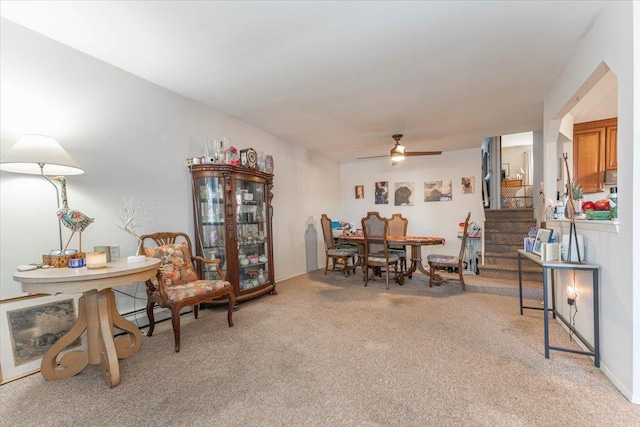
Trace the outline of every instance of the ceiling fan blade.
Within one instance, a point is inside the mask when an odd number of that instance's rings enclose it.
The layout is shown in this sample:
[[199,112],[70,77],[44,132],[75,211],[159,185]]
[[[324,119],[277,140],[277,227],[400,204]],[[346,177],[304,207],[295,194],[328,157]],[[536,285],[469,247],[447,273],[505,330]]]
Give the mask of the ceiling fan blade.
[[437,155],[441,155],[442,151],[421,151],[419,152],[405,152],[405,156],[422,156]]
[[373,156],[363,157],[359,157],[356,159],[366,159],[381,158],[385,158],[390,156],[387,154],[385,155]]

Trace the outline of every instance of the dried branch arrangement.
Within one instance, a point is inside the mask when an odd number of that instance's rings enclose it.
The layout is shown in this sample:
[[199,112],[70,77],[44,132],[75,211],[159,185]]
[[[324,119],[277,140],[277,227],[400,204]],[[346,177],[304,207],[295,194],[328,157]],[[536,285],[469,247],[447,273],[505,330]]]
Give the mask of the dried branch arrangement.
[[116,218],[116,226],[136,239],[138,243],[136,251],[136,256],[139,256],[140,244],[140,237],[137,233],[136,230],[145,225],[154,224],[152,212],[155,208],[149,208],[142,205],[134,205],[132,198],[127,201],[126,198],[119,206],[117,209],[112,209],[111,212]]

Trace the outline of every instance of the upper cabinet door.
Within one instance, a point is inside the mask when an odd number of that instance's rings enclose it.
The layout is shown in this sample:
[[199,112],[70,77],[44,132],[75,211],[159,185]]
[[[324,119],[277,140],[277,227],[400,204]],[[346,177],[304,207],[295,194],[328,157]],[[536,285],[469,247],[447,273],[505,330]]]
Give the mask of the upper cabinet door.
[[617,118],[575,124],[573,145],[574,155],[574,182],[582,186],[585,193],[595,193],[604,191],[604,181],[605,169],[617,169]]
[[585,193],[593,193],[603,191],[604,187],[604,167],[605,127],[574,132],[574,182],[581,185]]
[[610,126],[606,128],[607,135],[606,133],[605,158],[605,169],[610,170],[617,170],[617,126]]

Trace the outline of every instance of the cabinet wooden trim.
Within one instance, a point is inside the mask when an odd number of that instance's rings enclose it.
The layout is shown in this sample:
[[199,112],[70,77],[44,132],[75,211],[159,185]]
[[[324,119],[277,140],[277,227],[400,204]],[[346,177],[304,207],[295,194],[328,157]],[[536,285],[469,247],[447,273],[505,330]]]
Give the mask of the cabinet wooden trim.
[[617,126],[610,126],[606,128],[605,155],[605,170],[617,170]]
[[506,179],[501,181],[501,186],[504,187],[520,187],[524,184],[522,179]]

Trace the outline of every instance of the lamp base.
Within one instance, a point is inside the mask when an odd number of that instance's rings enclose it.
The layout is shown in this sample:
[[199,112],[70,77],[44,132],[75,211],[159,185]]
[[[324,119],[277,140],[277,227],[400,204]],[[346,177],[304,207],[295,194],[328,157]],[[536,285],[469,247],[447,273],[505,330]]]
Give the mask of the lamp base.
[[131,263],[147,261],[145,260],[147,259],[146,255],[140,255],[138,256],[128,256],[127,258],[127,262]]

